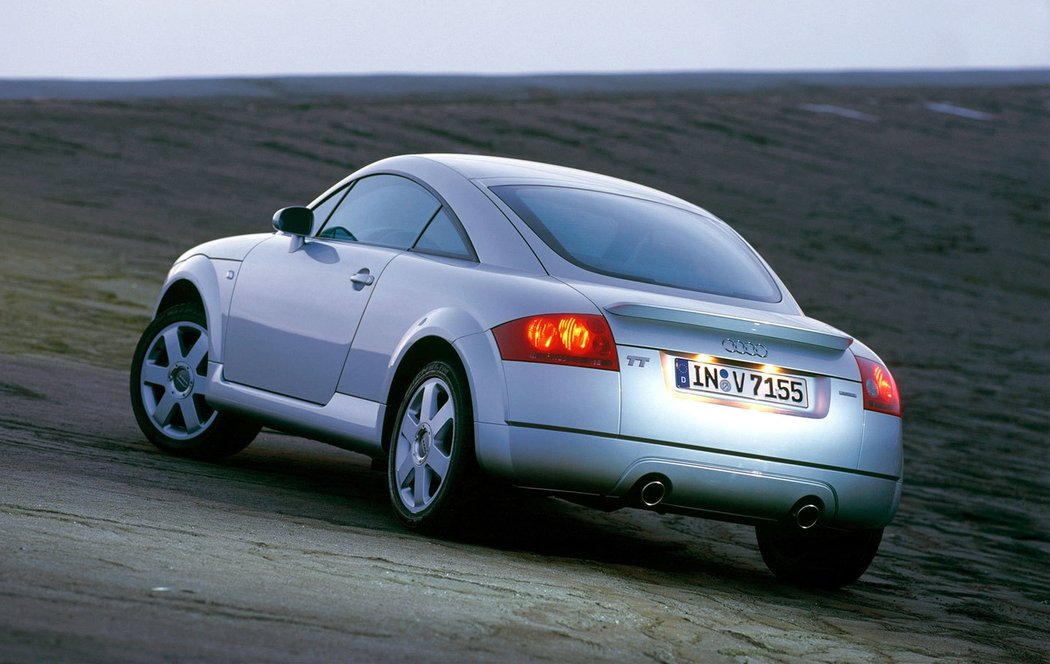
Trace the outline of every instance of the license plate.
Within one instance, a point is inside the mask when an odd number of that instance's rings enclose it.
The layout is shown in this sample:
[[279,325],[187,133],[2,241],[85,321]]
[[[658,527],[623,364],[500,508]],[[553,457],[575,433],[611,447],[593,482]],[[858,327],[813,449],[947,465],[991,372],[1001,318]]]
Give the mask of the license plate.
[[800,408],[808,408],[809,383],[806,378],[772,371],[763,372],[732,366],[700,362],[682,358],[675,358],[675,385],[680,390],[690,392]]

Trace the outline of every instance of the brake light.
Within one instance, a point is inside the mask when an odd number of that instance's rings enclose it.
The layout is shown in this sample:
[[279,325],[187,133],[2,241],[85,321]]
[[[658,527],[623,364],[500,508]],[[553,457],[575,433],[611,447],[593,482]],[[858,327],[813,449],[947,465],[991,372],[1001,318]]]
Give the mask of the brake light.
[[558,364],[618,371],[619,367],[614,338],[604,317],[592,314],[552,314],[515,319],[492,329],[503,360]]
[[864,409],[901,417],[901,406],[900,399],[896,384],[888,369],[882,364],[860,357],[856,357],[861,375]]

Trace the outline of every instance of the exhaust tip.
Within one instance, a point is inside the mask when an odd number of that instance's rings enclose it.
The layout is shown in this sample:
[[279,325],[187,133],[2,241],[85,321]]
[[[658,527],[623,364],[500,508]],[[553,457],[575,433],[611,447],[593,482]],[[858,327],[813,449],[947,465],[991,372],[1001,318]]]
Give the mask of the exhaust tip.
[[800,529],[805,530],[811,529],[819,523],[823,514],[823,508],[818,504],[806,502],[802,504],[794,510],[792,514],[796,524]]
[[667,492],[667,486],[662,480],[654,479],[644,484],[640,490],[639,497],[642,504],[647,507],[654,507],[660,504],[666,496]]

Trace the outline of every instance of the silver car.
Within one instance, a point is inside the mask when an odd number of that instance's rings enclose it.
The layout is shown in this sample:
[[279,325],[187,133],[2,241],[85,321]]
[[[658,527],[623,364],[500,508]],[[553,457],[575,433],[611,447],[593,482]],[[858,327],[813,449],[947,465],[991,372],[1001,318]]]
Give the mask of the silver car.
[[731,227],[695,205],[648,187],[583,171],[519,160],[465,155],[411,155],[385,159],[351,174],[305,207],[287,207],[275,213],[272,232],[219,239],[193,248],[174,262],[133,359],[130,394],[137,421],[148,439],[169,453],[210,460],[243,450],[264,424],[368,455],[386,468],[391,503],[398,518],[409,527],[432,531],[450,527],[479,500],[482,475],[588,504],[633,507],[754,524],[763,559],[778,578],[832,588],[852,582],[867,569],[899,504],[902,485],[901,405],[893,377],[876,354],[857,339],[805,315],[766,262]]

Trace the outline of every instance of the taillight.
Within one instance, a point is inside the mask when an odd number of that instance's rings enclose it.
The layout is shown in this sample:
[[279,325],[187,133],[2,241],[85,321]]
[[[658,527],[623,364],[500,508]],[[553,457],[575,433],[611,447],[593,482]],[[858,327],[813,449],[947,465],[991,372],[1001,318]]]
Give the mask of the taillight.
[[880,363],[859,357],[855,357],[860,370],[865,409],[901,417],[901,402],[895,381],[886,367]]
[[551,314],[515,319],[492,329],[503,360],[558,364],[595,368],[618,371],[619,367],[614,338],[604,317],[592,314]]

